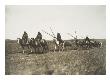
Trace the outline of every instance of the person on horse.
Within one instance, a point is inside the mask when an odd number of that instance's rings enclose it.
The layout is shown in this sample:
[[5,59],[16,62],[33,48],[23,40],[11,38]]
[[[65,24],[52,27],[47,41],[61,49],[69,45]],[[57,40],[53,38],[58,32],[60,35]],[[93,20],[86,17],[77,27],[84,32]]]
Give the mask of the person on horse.
[[42,40],[42,35],[39,31],[35,39],[35,40],[40,41]]
[[57,41],[59,41],[59,43],[63,43],[63,39],[62,41],[60,33],[57,33]]
[[89,42],[90,44],[90,38],[89,40],[88,36],[86,36],[85,41],[85,42]]
[[24,33],[22,37],[23,41],[24,40],[27,45],[28,42],[28,35],[25,30]]

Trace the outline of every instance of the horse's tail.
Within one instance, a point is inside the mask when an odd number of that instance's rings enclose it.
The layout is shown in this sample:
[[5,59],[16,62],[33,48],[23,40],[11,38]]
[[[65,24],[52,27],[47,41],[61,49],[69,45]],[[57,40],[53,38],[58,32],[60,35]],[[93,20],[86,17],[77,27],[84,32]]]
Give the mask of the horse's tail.
[[102,45],[102,42],[99,42],[99,46],[101,49]]

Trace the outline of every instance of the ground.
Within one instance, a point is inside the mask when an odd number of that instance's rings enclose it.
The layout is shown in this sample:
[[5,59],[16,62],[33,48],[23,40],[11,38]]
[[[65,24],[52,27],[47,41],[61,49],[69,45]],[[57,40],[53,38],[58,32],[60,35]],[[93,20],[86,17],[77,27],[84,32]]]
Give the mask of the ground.
[[70,50],[58,52],[53,52],[51,51],[47,53],[41,54],[34,54],[36,53],[30,54],[26,54],[28,53],[23,54],[19,51],[23,50],[17,44],[15,41],[6,41],[5,49],[6,54],[5,55],[5,74],[8,75],[105,75],[106,73],[106,42],[105,40],[101,40],[103,44],[104,45],[100,48],[95,48],[87,50],[80,50],[82,49],[74,50]]

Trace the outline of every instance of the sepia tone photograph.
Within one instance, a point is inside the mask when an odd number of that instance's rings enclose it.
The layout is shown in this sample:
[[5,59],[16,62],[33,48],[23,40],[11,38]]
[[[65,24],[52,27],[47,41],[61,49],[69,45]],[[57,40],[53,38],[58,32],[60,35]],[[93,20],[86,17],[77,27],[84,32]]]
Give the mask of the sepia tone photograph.
[[5,75],[106,75],[106,6],[104,5],[6,5],[5,8]]

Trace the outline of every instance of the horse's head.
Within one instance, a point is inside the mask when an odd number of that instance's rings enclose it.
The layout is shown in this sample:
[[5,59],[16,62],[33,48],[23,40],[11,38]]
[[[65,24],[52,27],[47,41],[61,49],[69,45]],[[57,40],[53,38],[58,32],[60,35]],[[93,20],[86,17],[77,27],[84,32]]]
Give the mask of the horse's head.
[[58,40],[54,38],[53,41],[56,45],[59,45],[59,41],[56,41]]
[[36,39],[32,38],[30,40],[31,42],[35,42],[33,41]]
[[94,43],[95,42],[91,40],[90,43]]
[[53,41],[54,42],[56,42],[58,40],[54,38]]
[[20,44],[20,40],[22,39],[18,38],[17,39],[17,43]]
[[42,40],[39,42],[44,43],[45,43],[45,40],[44,39],[40,39]]
[[37,41],[33,38],[30,39],[31,44],[36,45],[37,45]]

